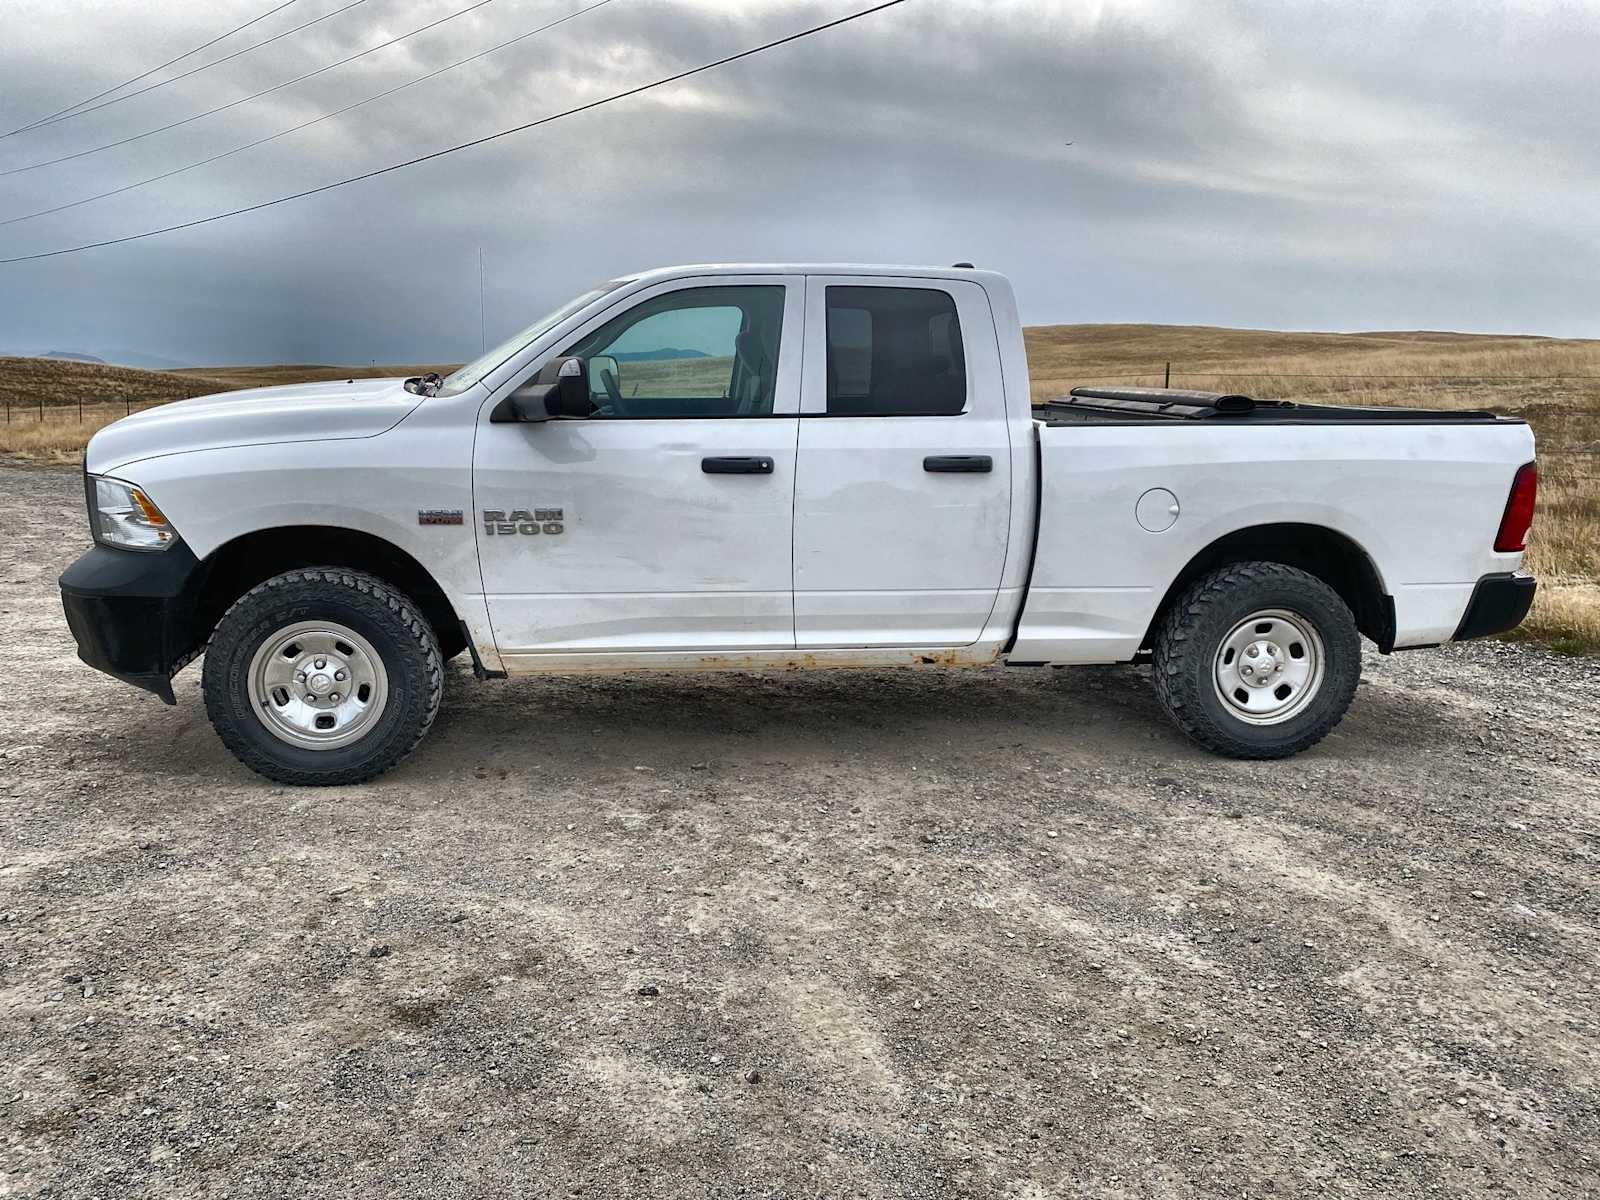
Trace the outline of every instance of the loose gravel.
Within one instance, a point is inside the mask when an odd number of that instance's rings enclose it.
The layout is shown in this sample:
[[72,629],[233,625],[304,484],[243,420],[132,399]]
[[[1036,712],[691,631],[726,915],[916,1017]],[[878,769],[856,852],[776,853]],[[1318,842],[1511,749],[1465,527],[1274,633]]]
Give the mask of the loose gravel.
[[329,791],[277,788],[238,766],[208,728],[191,666],[170,709],[77,663],[54,580],[87,541],[76,473],[0,465],[0,1035],[1,1195],[64,1197],[547,1197],[1588,1196],[1600,1194],[1600,663],[1492,642],[1370,660],[1351,715],[1322,746],[1288,763],[1237,763],[1199,753],[1162,721],[1142,668],[614,677],[478,684],[457,660],[434,733],[398,770],[371,784]]

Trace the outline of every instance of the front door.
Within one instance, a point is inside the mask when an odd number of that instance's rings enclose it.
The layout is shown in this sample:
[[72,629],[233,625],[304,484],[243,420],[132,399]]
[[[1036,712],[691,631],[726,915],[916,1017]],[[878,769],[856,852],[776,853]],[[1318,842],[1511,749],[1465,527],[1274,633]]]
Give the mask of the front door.
[[915,278],[812,277],[807,278],[807,339],[795,504],[795,616],[798,647],[962,647],[977,643],[994,607],[1007,554],[1011,497],[1010,433],[993,318],[983,288],[972,282]]
[[490,618],[501,656],[786,650],[794,647],[791,553],[804,282],[792,277],[718,276],[674,281],[625,298],[581,329],[563,353],[588,358],[595,414],[590,419],[491,425],[485,404],[475,445],[475,492],[481,565]]

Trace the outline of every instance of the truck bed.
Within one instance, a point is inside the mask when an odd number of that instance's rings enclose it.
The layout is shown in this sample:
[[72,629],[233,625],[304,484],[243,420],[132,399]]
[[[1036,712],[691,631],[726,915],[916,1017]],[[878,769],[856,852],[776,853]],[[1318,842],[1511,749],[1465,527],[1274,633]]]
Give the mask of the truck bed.
[[1050,426],[1081,424],[1141,424],[1179,422],[1214,422],[1249,426],[1270,425],[1406,423],[1451,424],[1522,423],[1519,418],[1504,417],[1485,410],[1450,410],[1392,407],[1318,405],[1286,400],[1256,400],[1248,396],[1182,389],[1078,387],[1064,397],[1052,398],[1032,407],[1035,418]]
[[1450,640],[1481,576],[1515,570],[1521,555],[1496,553],[1493,544],[1514,476],[1534,455],[1533,435],[1525,422],[1479,412],[1334,407],[1155,389],[1077,389],[1074,394],[1035,408],[1040,484],[1037,543],[1026,603],[1011,656],[1023,662],[1124,662],[1139,650],[1170,586],[1210,548],[1244,530],[1270,529],[1292,545],[1310,530],[1330,531],[1361,553],[1393,606],[1395,647],[1430,645]]

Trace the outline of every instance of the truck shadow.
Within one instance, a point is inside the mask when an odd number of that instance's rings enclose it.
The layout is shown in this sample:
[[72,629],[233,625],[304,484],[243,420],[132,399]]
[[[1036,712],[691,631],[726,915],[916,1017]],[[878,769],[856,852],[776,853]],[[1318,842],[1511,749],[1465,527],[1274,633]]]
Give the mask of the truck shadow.
[[[432,731],[410,758],[377,783],[445,784],[484,769],[506,778],[536,771],[597,778],[640,766],[685,767],[753,760],[794,764],[878,763],[895,772],[922,762],[950,763],[951,758],[1001,753],[1041,755],[1086,769],[1151,770],[1166,762],[1223,762],[1190,743],[1169,723],[1152,693],[1147,668],[850,670],[758,673],[650,673],[537,677],[478,683],[460,660],[448,668],[444,700]],[[1437,694],[1418,697],[1394,688],[1362,686],[1345,721],[1311,756],[1363,760],[1459,744],[1464,736],[1457,706]],[[237,773],[239,782],[256,779],[233,761],[209,728],[196,679],[181,679],[167,737],[115,736],[124,767],[213,779]]]
[[930,668],[918,670],[853,669],[757,673],[734,672],[694,674],[640,672],[618,675],[528,677],[480,685],[458,671],[448,685],[440,722],[452,727],[465,718],[499,731],[534,723],[544,732],[578,736],[590,733],[651,737],[780,736],[786,738],[860,730],[874,732],[943,731],[952,722],[971,732],[1024,725],[1050,728],[1059,718],[1089,718],[1095,709],[1144,711],[1161,718],[1145,672],[1132,668],[1082,668],[1074,671]]
[[[452,673],[435,730],[411,762],[424,775],[447,775],[464,761],[490,762],[508,771],[533,761],[582,774],[641,763],[690,764],[752,756],[794,762],[877,759],[890,766],[927,758],[947,761],[952,754],[1002,750],[1038,752],[1089,766],[1172,759],[1212,759],[1172,727],[1153,694],[1145,667],[1110,666],[1067,669],[911,670],[699,674],[641,673],[612,676],[526,678],[480,685],[460,670]],[[1367,757],[1403,747],[1448,744],[1460,738],[1447,707],[1363,686],[1342,727],[1312,754]]]

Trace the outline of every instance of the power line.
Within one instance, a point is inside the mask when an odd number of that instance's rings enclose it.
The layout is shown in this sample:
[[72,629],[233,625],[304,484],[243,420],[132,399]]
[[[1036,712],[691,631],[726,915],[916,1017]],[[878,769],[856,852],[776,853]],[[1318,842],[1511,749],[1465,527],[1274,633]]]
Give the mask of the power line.
[[282,0],[282,2],[253,18],[204,43],[138,75],[81,101],[34,121],[0,135],[4,138],[31,128],[54,122],[72,112],[121,90],[204,50],[294,4],[298,0]]
[[[296,26],[226,55],[140,89],[53,118],[12,132],[23,132],[46,127],[78,117],[163,87],[232,60],[259,48],[332,18],[367,0],[349,0],[344,5],[322,16]],[[28,166],[19,170],[34,169]],[[43,163],[34,166],[50,165]]]
[[145,179],[87,197],[0,221],[0,227],[63,211],[134,190],[209,164],[292,134],[360,107],[383,99],[544,32],[612,2],[612,0],[595,0],[583,8],[424,75],[278,132],[231,149]]
[[116,238],[43,252],[0,259],[0,265],[50,258],[164,235],[258,211],[408,168],[607,105],[764,52],[902,4],[907,0],[885,0],[878,4],[760,45],[570,109],[384,167],[266,201],[168,226]]
[[408,39],[489,4],[495,0],[476,0],[472,4],[429,23],[345,58],[310,71],[284,82],[204,111],[143,132],[125,137],[91,148],[25,166],[0,170],[1,178],[85,157],[147,138],[239,106],[347,64]]

